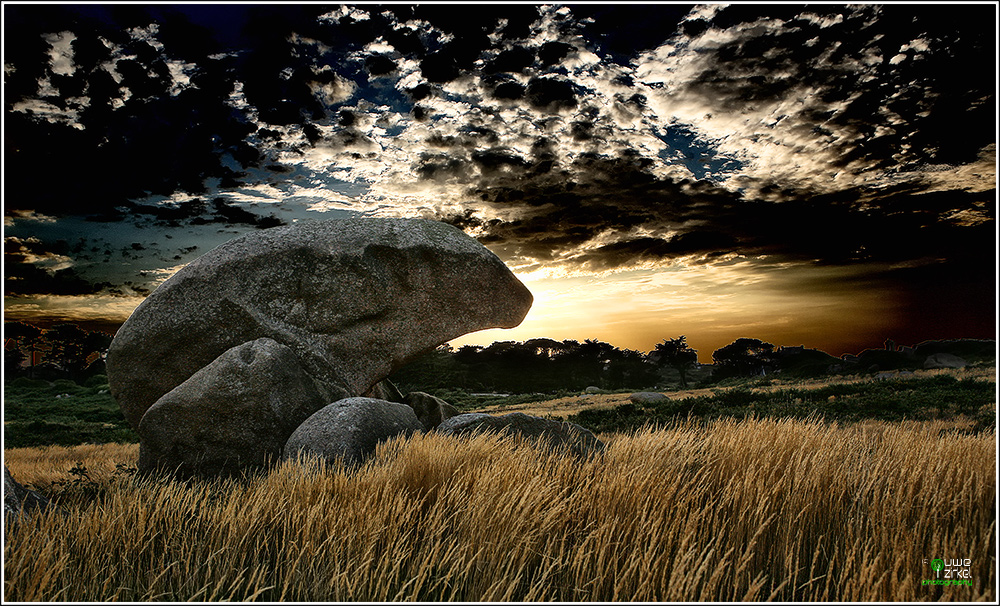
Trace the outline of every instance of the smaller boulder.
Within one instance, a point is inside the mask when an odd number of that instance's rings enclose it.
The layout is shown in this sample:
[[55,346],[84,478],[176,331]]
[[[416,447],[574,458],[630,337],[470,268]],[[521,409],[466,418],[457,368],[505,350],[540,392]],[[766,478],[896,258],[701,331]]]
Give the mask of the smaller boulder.
[[638,392],[632,394],[628,399],[633,403],[642,406],[663,402],[669,399],[666,395],[656,392]]
[[467,413],[455,416],[442,423],[434,430],[445,435],[460,436],[484,432],[509,433],[533,439],[543,445],[556,449],[566,449],[578,458],[584,458],[604,450],[604,445],[592,432],[577,424],[531,416],[523,413],[510,413],[499,417],[481,413]]
[[965,360],[952,354],[946,353],[936,353],[926,358],[923,365],[924,369],[960,368],[964,368],[967,364]]
[[234,475],[246,469],[264,468],[279,458],[284,444],[295,429],[313,413],[335,398],[305,372],[291,349],[269,338],[261,338],[230,349],[159,399],[144,415],[139,425],[140,445],[138,468],[144,473],[160,469],[176,473],[179,477]]
[[596,386],[589,386],[585,388],[584,393],[589,394],[596,394],[601,393],[602,389]]
[[458,409],[439,398],[423,392],[412,392],[403,397],[403,402],[411,407],[422,424],[425,430],[430,431],[446,420],[459,414]]
[[319,410],[304,421],[292,434],[284,445],[282,459],[295,460],[300,453],[315,454],[331,462],[340,459],[348,466],[359,465],[374,453],[378,444],[401,434],[409,435],[424,429],[411,407],[403,404],[362,397],[351,397],[334,402]]

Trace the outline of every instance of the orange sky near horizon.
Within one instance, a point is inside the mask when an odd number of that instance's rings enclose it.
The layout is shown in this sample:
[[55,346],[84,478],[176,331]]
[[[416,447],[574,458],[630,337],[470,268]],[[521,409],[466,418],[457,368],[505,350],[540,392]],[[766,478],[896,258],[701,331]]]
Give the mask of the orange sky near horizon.
[[[449,342],[455,348],[466,344],[485,345],[502,340],[525,341],[532,338],[573,339],[598,339],[621,348],[649,352],[662,340],[685,335],[689,346],[697,350],[700,363],[712,363],[712,352],[742,337],[758,338],[779,346],[803,345],[838,356],[880,346],[886,338],[893,338],[898,330],[898,301],[882,292],[860,289],[837,291],[796,289],[789,281],[804,269],[786,268],[790,276],[755,275],[737,268],[699,266],[678,270],[645,270],[622,272],[606,276],[524,279],[536,300],[522,324],[513,329],[494,329],[469,334]],[[809,272],[823,272],[832,280],[844,269],[813,269]]]
[[[514,329],[493,329],[470,333],[449,342],[455,348],[468,344],[485,346],[495,341],[524,341],[534,338],[573,340],[597,339],[621,348],[649,352],[662,340],[685,335],[689,346],[697,350],[700,363],[712,363],[712,352],[742,337],[758,338],[778,346],[802,345],[824,351],[834,356],[880,347],[887,337],[908,345],[899,333],[899,297],[882,290],[844,287],[836,290],[824,285],[841,281],[849,284],[850,268],[821,268],[790,265],[761,273],[740,265],[680,265],[591,275],[547,275],[538,273],[519,276],[533,294],[534,304],[522,323]],[[138,297],[88,296],[48,296],[31,299],[22,298],[5,300],[5,319],[49,324],[61,319],[94,329],[114,330],[115,324],[124,321],[139,302]],[[951,339],[970,335],[945,335]]]

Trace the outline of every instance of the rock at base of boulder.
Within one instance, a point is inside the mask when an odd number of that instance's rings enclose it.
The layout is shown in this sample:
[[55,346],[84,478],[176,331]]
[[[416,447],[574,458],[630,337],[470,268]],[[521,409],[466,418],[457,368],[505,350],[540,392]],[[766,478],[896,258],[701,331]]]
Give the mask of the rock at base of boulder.
[[316,383],[303,369],[291,349],[271,339],[261,338],[232,348],[159,399],[144,415],[139,425],[140,444],[139,471],[144,473],[158,469],[173,472],[182,477],[192,476],[232,475],[243,470],[261,468],[278,459],[285,441],[299,425],[331,399],[330,390]]
[[430,431],[446,420],[459,414],[458,409],[439,398],[423,392],[411,392],[404,397],[403,402],[411,407],[422,424],[425,430]]
[[459,436],[485,432],[508,433],[534,439],[540,444],[555,449],[566,449],[578,458],[585,458],[604,450],[604,445],[592,432],[576,424],[565,421],[559,421],[532,416],[521,413],[510,413],[499,417],[481,413],[467,413],[454,416],[440,424],[434,431],[447,435]]
[[364,397],[383,400],[398,403],[405,403],[404,397],[395,385],[387,379],[386,378],[374,385],[371,390],[361,396]]
[[966,360],[955,355],[947,353],[937,353],[927,357],[923,365],[924,369],[960,368],[964,368],[967,364]]
[[412,408],[404,404],[363,397],[352,397],[337,401],[319,410],[303,422],[292,434],[284,445],[282,459],[295,460],[301,453],[317,455],[331,462],[341,460],[348,466],[358,465],[374,454],[378,444],[399,435],[410,435],[423,429]]
[[638,392],[632,394],[628,399],[633,403],[639,405],[647,405],[654,404],[665,401],[669,399],[666,395],[656,392]]
[[5,464],[4,469],[3,498],[4,502],[4,515],[11,514],[15,516],[22,513],[29,513],[36,510],[43,511],[49,507],[50,503],[43,497],[37,493],[22,486],[14,479]]

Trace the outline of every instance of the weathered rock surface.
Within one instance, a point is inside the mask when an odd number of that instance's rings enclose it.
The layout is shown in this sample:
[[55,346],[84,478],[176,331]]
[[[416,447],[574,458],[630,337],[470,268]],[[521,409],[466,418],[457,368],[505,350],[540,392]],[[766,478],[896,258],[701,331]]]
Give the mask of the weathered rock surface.
[[493,253],[456,228],[443,223],[419,219],[352,219],[313,222],[262,230],[227,242],[184,267],[144,300],[117,333],[108,354],[107,369],[111,391],[131,425],[137,429],[144,414],[159,399],[234,346],[266,337],[290,348],[308,374],[330,392],[345,396],[363,394],[415,355],[461,335],[486,328],[510,328],[519,324],[532,304],[531,294]]
[[331,462],[340,458],[346,465],[356,465],[373,455],[379,443],[399,435],[410,435],[424,428],[408,405],[369,398],[353,397],[335,402],[319,410],[303,422],[292,434],[284,446],[282,458],[286,460],[295,460],[301,453],[317,455]]
[[494,416],[482,413],[465,413],[447,419],[434,430],[445,435],[461,436],[484,432],[509,433],[537,440],[539,444],[558,449],[566,449],[578,457],[583,458],[604,450],[604,444],[590,431],[583,427],[573,423],[542,418],[515,412],[500,416]]
[[179,476],[200,475],[228,475],[248,467],[259,467],[280,458],[282,447],[295,429],[311,415],[331,401],[332,396],[305,373],[291,349],[271,339],[261,338],[230,349],[159,399],[146,413],[139,424],[140,446],[138,468],[142,473],[158,468],[176,472]]
[[425,430],[432,430],[444,421],[459,414],[458,409],[439,398],[423,392],[411,392],[406,395],[403,401],[413,409]]
[[600,387],[594,386],[589,386],[585,388],[584,393],[587,394],[598,394],[602,391]]
[[656,392],[637,392],[629,395],[629,400],[633,403],[639,405],[647,405],[665,401],[669,399],[666,395]]
[[924,362],[923,367],[925,369],[958,368],[964,368],[967,364],[966,360],[953,354],[945,353],[941,352],[928,356]]
[[11,514],[16,516],[22,513],[29,513],[36,510],[43,511],[50,506],[49,501],[37,493],[22,486],[14,479],[5,464],[4,469],[3,496],[4,504],[4,515]]

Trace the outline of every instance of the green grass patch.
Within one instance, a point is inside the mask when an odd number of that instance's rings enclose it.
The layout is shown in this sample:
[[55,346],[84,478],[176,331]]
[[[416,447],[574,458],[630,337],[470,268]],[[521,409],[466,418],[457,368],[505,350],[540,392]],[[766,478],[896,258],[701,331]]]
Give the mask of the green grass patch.
[[71,445],[85,443],[138,443],[138,436],[126,421],[117,403],[110,394],[106,377],[100,374],[87,379],[82,385],[68,380],[45,381],[20,377],[4,385],[4,423],[5,447],[26,447],[50,445]]
[[919,379],[879,381],[847,384],[836,384],[817,389],[784,389],[773,391],[758,391],[745,386],[721,391],[713,395],[665,401],[642,406],[630,403],[607,409],[585,409],[568,419],[596,432],[632,431],[648,423],[665,425],[677,417],[691,416],[705,419],[758,417],[803,419],[812,416],[820,416],[830,421],[855,422],[868,419],[885,421],[947,419],[962,415],[976,420],[977,424],[996,426],[993,413],[987,414],[982,410],[995,401],[996,383],[974,379],[960,380],[946,375]]

